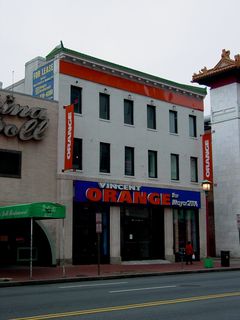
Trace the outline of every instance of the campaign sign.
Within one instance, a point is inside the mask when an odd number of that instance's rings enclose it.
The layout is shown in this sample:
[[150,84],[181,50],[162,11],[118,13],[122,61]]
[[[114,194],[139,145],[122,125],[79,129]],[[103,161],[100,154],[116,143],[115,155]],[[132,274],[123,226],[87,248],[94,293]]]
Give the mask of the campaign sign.
[[75,201],[82,202],[108,203],[127,204],[140,204],[144,205],[167,206],[173,207],[196,208],[201,208],[200,192],[194,191],[159,188],[124,184],[120,184],[105,182],[100,183],[87,181],[75,181]]

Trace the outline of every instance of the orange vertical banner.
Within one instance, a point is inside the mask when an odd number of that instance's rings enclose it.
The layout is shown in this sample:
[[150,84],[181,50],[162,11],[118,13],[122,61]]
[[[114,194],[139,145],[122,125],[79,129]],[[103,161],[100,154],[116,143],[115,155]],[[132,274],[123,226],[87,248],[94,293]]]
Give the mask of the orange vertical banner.
[[202,137],[203,156],[203,179],[206,180],[211,181],[209,182],[213,183],[213,174],[212,155],[212,140],[211,133],[205,133]]
[[73,159],[73,154],[74,134],[74,104],[72,104],[64,107],[66,112],[66,118],[65,137],[65,159],[64,170],[67,170],[72,169]]

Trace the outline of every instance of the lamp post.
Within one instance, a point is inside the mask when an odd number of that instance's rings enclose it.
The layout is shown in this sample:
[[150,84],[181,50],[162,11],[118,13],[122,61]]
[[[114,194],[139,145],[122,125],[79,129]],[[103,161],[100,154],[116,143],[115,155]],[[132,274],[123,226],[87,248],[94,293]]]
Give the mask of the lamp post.
[[205,192],[206,204],[206,239],[207,255],[208,257],[210,252],[209,243],[209,215],[208,200],[208,196],[209,192],[211,189],[211,182],[208,180],[203,180],[201,184],[202,186],[203,191]]

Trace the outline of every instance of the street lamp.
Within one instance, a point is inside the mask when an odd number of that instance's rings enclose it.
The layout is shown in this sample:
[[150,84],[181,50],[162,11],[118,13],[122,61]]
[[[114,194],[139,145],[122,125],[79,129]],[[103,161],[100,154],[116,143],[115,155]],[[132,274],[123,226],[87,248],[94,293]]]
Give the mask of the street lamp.
[[210,250],[209,231],[210,233],[209,226],[209,216],[208,199],[208,194],[211,189],[211,182],[208,180],[203,180],[201,184],[202,186],[203,191],[205,192],[206,200],[206,231],[207,235],[206,239],[207,241],[206,245],[207,249],[207,256],[209,256]]

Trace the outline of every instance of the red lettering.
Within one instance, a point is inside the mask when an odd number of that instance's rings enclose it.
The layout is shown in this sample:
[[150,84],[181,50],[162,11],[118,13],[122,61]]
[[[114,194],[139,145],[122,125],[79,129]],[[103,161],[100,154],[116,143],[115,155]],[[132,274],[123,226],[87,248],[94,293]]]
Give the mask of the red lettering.
[[133,192],[133,203],[138,204],[147,204],[147,196],[146,192],[141,192],[135,191],[137,192]]
[[102,193],[100,189],[94,188],[88,188],[86,191],[86,198],[91,201],[97,202],[101,200],[102,198]]
[[117,192],[116,190],[106,189],[103,192],[103,201],[106,202],[117,202]]
[[161,204],[161,200],[160,195],[159,193],[150,193],[148,196],[148,200],[150,204],[156,205],[160,205]]
[[119,195],[118,202],[121,203],[125,202],[130,203],[132,203],[132,199],[131,194],[129,191],[121,191]]
[[169,194],[162,194],[162,205],[171,205],[170,199],[171,201],[171,195]]

